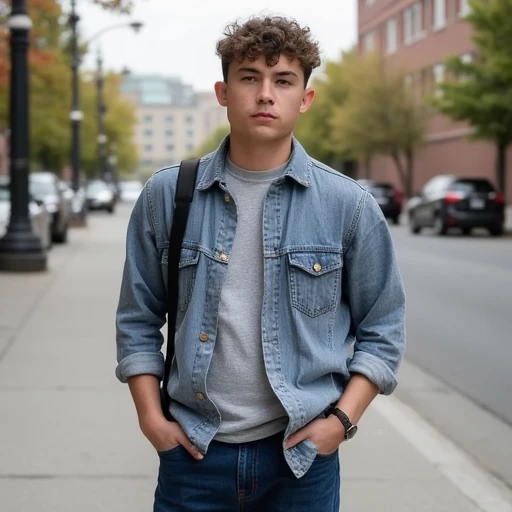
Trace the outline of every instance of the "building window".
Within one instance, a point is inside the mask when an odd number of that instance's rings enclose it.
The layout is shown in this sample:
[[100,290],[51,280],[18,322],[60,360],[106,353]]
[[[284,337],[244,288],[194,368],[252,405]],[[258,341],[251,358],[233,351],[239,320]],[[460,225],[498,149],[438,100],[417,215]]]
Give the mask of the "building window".
[[153,135],[153,131],[151,129],[147,129],[145,130],[144,131],[144,136],[151,136]]
[[194,130],[190,129],[189,128],[186,132],[186,136],[189,137],[193,137],[194,135]]
[[422,3],[418,2],[413,5],[404,11],[404,32],[405,36],[404,39],[406,44],[410,44],[416,41],[421,37],[422,33]]
[[173,144],[170,144],[166,146],[167,150],[167,151],[171,152],[174,151],[175,147]]
[[185,119],[186,122],[190,124],[193,123],[194,119],[193,116],[187,116]]
[[372,6],[375,2],[375,0],[364,0],[365,6],[368,7]]
[[173,131],[171,130],[166,130],[165,133],[166,136],[169,137],[173,136]]
[[193,151],[194,147],[194,145],[192,144],[187,144],[186,147],[187,152],[189,152]]
[[463,17],[467,16],[471,11],[471,7],[469,4],[469,0],[460,0],[459,15]]
[[433,71],[435,94],[438,97],[442,96],[442,92],[439,88],[439,85],[444,81],[445,75],[445,68],[444,64],[438,64],[434,66]]
[[167,115],[165,118],[165,122],[168,123],[172,123],[173,121],[173,116],[171,115]]
[[363,48],[364,52],[371,52],[375,50],[375,46],[376,40],[375,31],[373,31],[366,33],[363,37]]
[[148,153],[153,151],[153,146],[149,144],[144,146],[144,151]]
[[394,18],[388,20],[387,25],[387,54],[394,54],[397,50],[397,20]]
[[444,28],[446,25],[446,0],[434,0],[434,30],[438,30]]
[[152,122],[153,118],[153,116],[151,115],[145,115],[144,118],[144,122],[148,123]]

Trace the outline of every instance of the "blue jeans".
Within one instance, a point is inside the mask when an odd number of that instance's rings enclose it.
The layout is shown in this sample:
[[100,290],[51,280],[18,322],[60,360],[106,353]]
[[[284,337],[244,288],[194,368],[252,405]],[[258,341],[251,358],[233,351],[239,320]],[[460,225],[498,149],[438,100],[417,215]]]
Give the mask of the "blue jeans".
[[231,444],[213,441],[202,462],[194,460],[183,447],[179,446],[168,451],[159,453],[160,461],[158,484],[155,494],[154,512],[339,512],[340,502],[340,471],[338,451],[331,455],[319,455],[307,473],[298,480],[288,466],[284,458],[282,448],[283,433],[251,443]]

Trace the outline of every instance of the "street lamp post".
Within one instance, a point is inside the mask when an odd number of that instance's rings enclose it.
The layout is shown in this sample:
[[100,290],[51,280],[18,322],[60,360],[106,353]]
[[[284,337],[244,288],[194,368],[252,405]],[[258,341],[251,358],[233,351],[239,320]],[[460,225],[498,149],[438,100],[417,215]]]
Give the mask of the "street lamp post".
[[106,147],[107,137],[105,133],[105,126],[104,119],[106,112],[106,107],[104,103],[103,96],[104,79],[103,72],[103,62],[101,52],[98,50],[97,67],[97,78],[96,82],[97,94],[97,111],[98,125],[97,156],[98,160],[97,171],[100,178],[104,179],[106,172]]
[[[83,114],[80,110],[79,101],[79,69],[81,61],[81,57],[78,47],[78,23],[80,19],[76,12],[76,0],[71,0],[71,8],[70,23],[72,31],[71,43],[72,61],[72,109],[70,116],[72,123],[72,187],[75,192],[79,189],[80,181],[80,130]],[[101,55],[98,58],[98,71],[97,86],[99,95],[98,102],[98,126],[99,130],[98,141],[98,169],[101,178],[106,166],[105,163],[106,157],[105,153],[106,137],[104,131],[104,118],[105,108],[102,97],[103,84],[102,63]],[[100,37],[105,33],[115,29],[129,27],[138,33],[143,26],[143,23],[138,21],[132,21],[112,25],[102,29],[86,41],[84,45],[88,45],[94,40]]]
[[0,270],[13,271],[42,271],[47,269],[47,258],[40,239],[33,233],[29,213],[29,170],[30,162],[29,139],[29,78],[28,57],[29,35],[32,24],[28,14],[25,0],[13,0],[11,14],[9,19],[11,58],[10,91],[10,177],[11,213],[6,235],[0,240]]
[[83,118],[83,114],[80,109],[79,84],[79,73],[80,57],[78,47],[78,23],[80,19],[76,12],[76,0],[71,0],[71,12],[69,20],[71,28],[71,48],[72,82],[72,106],[70,114],[72,133],[71,164],[72,168],[72,188],[76,194],[80,186],[80,165],[81,153],[80,140],[81,122]]

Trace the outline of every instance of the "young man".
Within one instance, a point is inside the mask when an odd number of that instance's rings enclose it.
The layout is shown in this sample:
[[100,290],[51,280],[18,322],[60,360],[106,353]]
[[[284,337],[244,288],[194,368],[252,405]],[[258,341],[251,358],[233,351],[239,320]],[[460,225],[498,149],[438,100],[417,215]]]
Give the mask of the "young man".
[[340,485],[338,446],[353,437],[363,412],[378,393],[390,394],[396,386],[396,373],[404,352],[404,293],[387,224],[372,195],[352,180],[310,158],[292,134],[298,115],[310,108],[315,92],[306,85],[313,69],[320,64],[318,45],[312,40],[308,29],[281,17],[262,17],[229,26],[217,47],[225,80],[214,85],[219,104],[226,107],[232,132],[216,151],[201,160],[180,261],[179,298],[174,360],[169,385],[173,422],[166,421],[159,402],[159,380],[163,377],[162,329],[167,311],[166,275],[168,235],[173,215],[173,201],[178,167],[166,168],[152,175],[135,207],[128,227],[126,260],[117,315],[118,379],[129,384],[142,431],[160,455],[160,469],[153,511],[338,512]]

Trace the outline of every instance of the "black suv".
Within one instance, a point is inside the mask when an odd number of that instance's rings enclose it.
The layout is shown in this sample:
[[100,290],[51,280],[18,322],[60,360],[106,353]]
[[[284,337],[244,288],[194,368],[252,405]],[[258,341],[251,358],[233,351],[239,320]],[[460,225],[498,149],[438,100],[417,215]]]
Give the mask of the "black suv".
[[368,189],[379,205],[384,215],[387,219],[391,219],[394,224],[399,224],[399,219],[402,209],[402,193],[390,183],[364,179],[360,179],[357,183]]
[[459,177],[451,175],[440,175],[431,179],[419,194],[410,199],[408,206],[409,225],[412,233],[418,234],[423,227],[432,227],[437,235],[445,235],[450,228],[460,228],[465,235],[469,235],[472,229],[479,227],[488,229],[493,236],[502,236],[504,227],[504,196],[498,192],[488,179],[481,178]]

